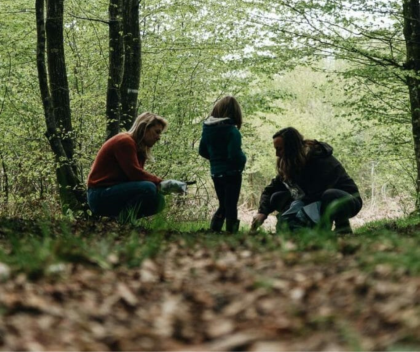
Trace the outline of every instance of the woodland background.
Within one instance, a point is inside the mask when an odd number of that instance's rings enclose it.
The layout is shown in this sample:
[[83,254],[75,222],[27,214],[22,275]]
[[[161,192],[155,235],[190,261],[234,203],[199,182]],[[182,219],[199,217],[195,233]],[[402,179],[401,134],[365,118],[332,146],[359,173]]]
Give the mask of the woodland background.
[[[0,11],[0,350],[65,350],[300,351],[420,351],[420,216],[420,7],[419,0],[89,0],[1,0]],[[263,188],[276,173],[272,134],[285,126],[296,126],[305,136],[332,143],[338,158],[359,186],[365,204],[362,212],[352,220],[354,235],[340,236],[314,228],[292,233],[286,230],[276,235],[269,226],[252,235],[247,230]],[[146,167],[161,177],[197,182],[186,195],[167,198],[168,208],[159,216],[124,223],[90,217],[85,202],[86,177],[99,148],[108,137],[127,128],[135,115],[148,110],[166,117],[170,127],[154,149],[155,161]],[[216,203],[207,162],[197,155],[202,123],[216,100],[227,93],[237,97],[244,111],[243,146],[248,158],[240,202],[241,231],[234,235],[209,233],[207,221]]]
[[[412,128],[413,124],[407,80],[414,70],[407,70],[408,57],[404,35],[403,3],[399,1],[364,1],[348,3],[341,1],[220,2],[216,1],[139,1],[140,54],[141,68],[136,115],[144,111],[152,111],[167,118],[171,127],[154,151],[156,162],[148,166],[151,171],[165,178],[198,181],[184,202],[198,204],[193,214],[187,214],[192,207],[183,207],[188,218],[203,218],[209,213],[206,207],[213,198],[206,161],[197,156],[197,145],[200,138],[202,122],[217,99],[226,94],[237,96],[244,113],[243,147],[248,157],[241,200],[244,209],[255,209],[262,189],[275,174],[271,135],[279,129],[293,124],[307,137],[326,141],[334,146],[336,154],[359,185],[365,204],[364,213],[379,217],[406,214],[415,209],[417,170]],[[0,191],[1,213],[6,216],[33,217],[40,213],[61,213],[56,171],[62,160],[53,153],[46,137],[46,122],[38,83],[35,9],[32,2],[18,1],[1,1],[0,10],[3,18],[0,29],[0,160],[1,164]],[[56,123],[61,140],[71,139],[74,143],[74,155],[71,160],[81,185],[85,184],[90,167],[97,152],[109,132],[110,108],[107,102],[113,62],[109,58],[115,50],[109,40],[110,26],[110,2],[98,0],[88,2],[69,0],[64,2],[63,39],[71,125],[71,131]]]

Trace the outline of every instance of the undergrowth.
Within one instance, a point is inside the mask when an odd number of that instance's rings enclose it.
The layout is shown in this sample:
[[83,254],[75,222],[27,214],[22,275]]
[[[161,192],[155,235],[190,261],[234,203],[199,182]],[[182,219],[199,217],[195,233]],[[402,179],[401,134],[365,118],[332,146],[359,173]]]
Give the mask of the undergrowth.
[[379,265],[392,272],[413,275],[420,275],[420,218],[408,218],[390,221],[372,222],[357,230],[355,234],[340,237],[332,232],[305,230],[293,233],[287,231],[277,234],[261,231],[254,235],[250,234],[248,228],[242,227],[238,234],[214,233],[207,230],[207,222],[186,222],[166,221],[162,216],[123,224],[105,219],[94,221],[72,221],[64,219],[43,219],[36,221],[25,221],[18,219],[0,219],[0,262],[10,267],[12,274],[25,273],[31,280],[49,276],[55,276],[68,269],[68,265],[79,265],[96,267],[102,270],[111,270],[117,267],[140,267],[145,259],[153,259],[166,252],[172,244],[196,251],[203,249],[208,250],[215,257],[227,251],[247,250],[252,253],[275,252],[287,262],[311,261],[328,264],[334,263],[347,256],[354,256],[360,268],[369,272],[375,270]]

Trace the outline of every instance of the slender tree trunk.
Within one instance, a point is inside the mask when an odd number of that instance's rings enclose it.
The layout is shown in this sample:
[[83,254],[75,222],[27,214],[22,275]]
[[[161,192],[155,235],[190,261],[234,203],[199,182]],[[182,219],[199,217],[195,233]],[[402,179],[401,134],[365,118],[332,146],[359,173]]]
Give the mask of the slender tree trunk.
[[[37,61],[38,77],[47,129],[46,134],[57,163],[56,173],[62,206],[64,213],[69,209],[73,211],[82,209],[86,202],[85,191],[78,178],[73,159],[74,150],[73,148],[70,103],[64,55],[63,38],[63,0],[48,0],[46,20],[44,12],[45,6],[44,0],[36,0],[37,42]],[[45,53],[48,58],[48,72],[47,70]]]
[[4,195],[5,193],[4,203],[7,204],[9,199],[9,187],[8,174],[6,164],[2,156],[0,156],[2,160],[3,181],[4,185],[3,184]]
[[66,68],[64,47],[63,24],[64,0],[47,0],[47,14],[46,23],[48,66],[50,90],[56,123],[60,131],[62,144],[68,159],[72,160],[74,152],[70,103],[69,90]]
[[141,58],[141,44],[139,18],[139,0],[123,0],[124,7],[123,12],[124,42],[124,73],[121,88],[121,116],[120,127],[128,130],[131,126],[137,114],[137,110],[138,90],[140,82]]
[[123,0],[110,0],[109,5],[109,69],[107,95],[106,112],[107,123],[106,136],[106,140],[119,133],[120,120],[121,98],[120,91],[124,67],[124,52],[123,33],[122,18]]
[[416,165],[417,176],[416,177],[416,210],[420,211],[420,82],[419,78],[420,68],[420,7],[419,0],[404,0],[403,6],[404,16],[404,35],[406,44],[407,56],[406,67],[411,71],[407,76],[407,84],[409,89],[410,105],[412,121],[412,127]]
[[44,185],[42,177],[41,177],[39,181],[40,181],[40,185],[39,198],[40,200],[44,199]]

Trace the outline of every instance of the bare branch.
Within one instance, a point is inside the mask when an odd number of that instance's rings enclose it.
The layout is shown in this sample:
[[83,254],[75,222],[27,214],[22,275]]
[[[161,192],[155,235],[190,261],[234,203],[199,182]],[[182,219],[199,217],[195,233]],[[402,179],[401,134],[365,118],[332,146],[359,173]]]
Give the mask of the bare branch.
[[109,21],[108,21],[101,19],[96,18],[84,17],[78,16],[72,13],[69,14],[69,15],[74,18],[82,20],[85,20],[93,22],[97,22],[102,23],[108,25],[110,24]]

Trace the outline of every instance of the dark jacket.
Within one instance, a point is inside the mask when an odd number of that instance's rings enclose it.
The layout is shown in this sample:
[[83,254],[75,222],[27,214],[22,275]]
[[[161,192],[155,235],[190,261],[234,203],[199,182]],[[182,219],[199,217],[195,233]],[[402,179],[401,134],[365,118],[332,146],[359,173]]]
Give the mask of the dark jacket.
[[204,121],[203,126],[202,136],[199,147],[199,154],[210,161],[211,173],[212,176],[230,175],[237,173],[241,173],[244,169],[246,161],[246,157],[241,148],[241,134],[235,125],[233,120],[229,118],[225,119],[210,117]]
[[[333,148],[326,143],[315,141],[316,144],[309,154],[307,163],[294,181],[304,192],[305,196],[302,200],[307,204],[320,200],[323,193],[329,189],[336,189],[344,191],[356,197],[360,198],[358,187],[353,180],[347,173],[342,165],[333,155]],[[275,192],[284,191],[288,191],[279,175],[272,180],[272,182],[263,190],[260,200],[259,208],[258,212],[267,215],[275,210],[270,208],[270,198]]]

